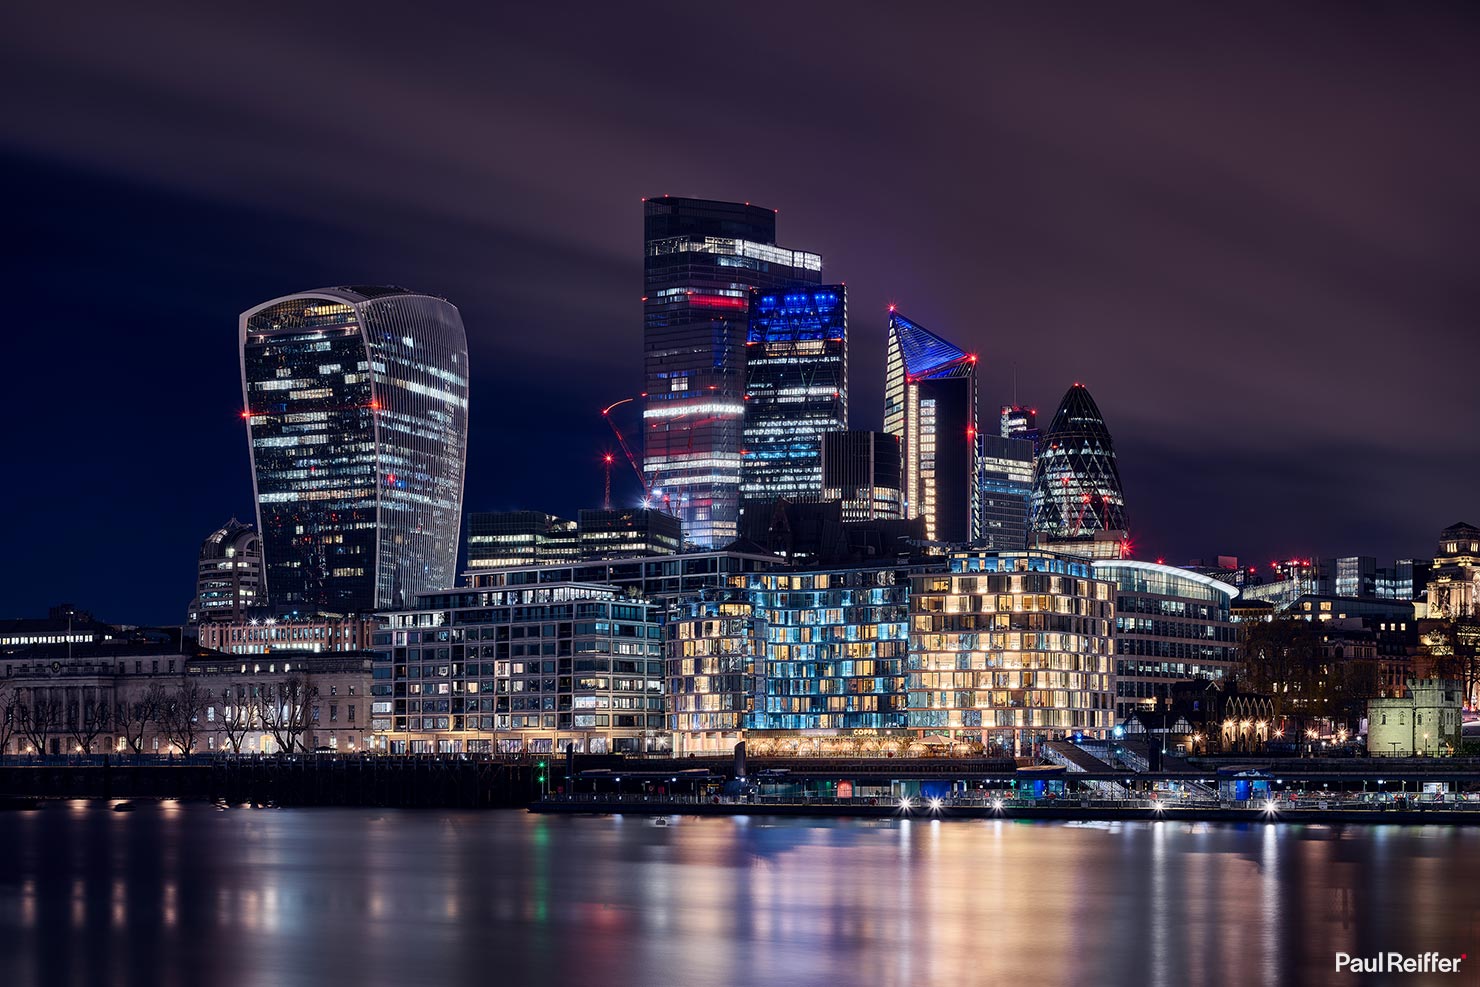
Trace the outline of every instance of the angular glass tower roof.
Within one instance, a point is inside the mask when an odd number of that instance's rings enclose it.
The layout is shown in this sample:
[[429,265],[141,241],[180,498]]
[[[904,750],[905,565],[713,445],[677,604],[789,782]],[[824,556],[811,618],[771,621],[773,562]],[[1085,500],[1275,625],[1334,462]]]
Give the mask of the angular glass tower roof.
[[1085,386],[1076,382],[1065,395],[1043,437],[1035,466],[1030,509],[1032,531],[1058,538],[1088,537],[1099,531],[1128,531],[1127,513],[1112,438],[1100,410]]

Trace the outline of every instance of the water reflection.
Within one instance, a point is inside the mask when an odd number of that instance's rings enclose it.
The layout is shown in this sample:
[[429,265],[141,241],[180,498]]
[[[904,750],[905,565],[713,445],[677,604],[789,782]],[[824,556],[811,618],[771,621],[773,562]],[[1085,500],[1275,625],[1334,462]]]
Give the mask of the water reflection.
[[519,813],[441,813],[370,810],[218,811],[206,806],[141,804],[131,813],[76,803],[0,815],[7,864],[0,873],[0,983],[305,984],[712,984],[1136,983],[1153,985],[1326,982],[1335,951],[1480,952],[1480,832],[1430,827],[1229,826],[1203,823],[1087,824],[928,820],[828,821],[675,818],[665,827],[634,817],[542,818]]

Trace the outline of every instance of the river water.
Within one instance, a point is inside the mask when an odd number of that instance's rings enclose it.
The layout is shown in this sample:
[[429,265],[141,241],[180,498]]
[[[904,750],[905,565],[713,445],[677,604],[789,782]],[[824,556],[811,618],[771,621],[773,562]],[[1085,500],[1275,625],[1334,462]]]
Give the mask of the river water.
[[[1480,829],[1188,823],[1071,824],[1047,822],[673,818],[666,827],[638,817],[539,817],[516,811],[404,811],[369,809],[221,810],[201,804],[141,803],[133,813],[112,813],[105,803],[74,802],[0,814],[0,985],[201,985],[625,985],[1071,984],[1480,983]],[[1365,977],[1334,973],[1336,951],[1364,955],[1387,950],[1478,956],[1460,975]]]

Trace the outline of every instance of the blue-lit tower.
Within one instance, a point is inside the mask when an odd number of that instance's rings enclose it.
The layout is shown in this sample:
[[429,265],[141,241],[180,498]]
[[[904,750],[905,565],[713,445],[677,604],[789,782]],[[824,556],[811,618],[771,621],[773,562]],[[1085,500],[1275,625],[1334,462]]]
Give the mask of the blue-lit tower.
[[823,490],[821,457],[823,435],[847,428],[847,317],[846,288],[840,284],[780,291],[751,291],[745,360],[746,377],[741,480],[741,501],[771,501],[777,498],[816,499]]

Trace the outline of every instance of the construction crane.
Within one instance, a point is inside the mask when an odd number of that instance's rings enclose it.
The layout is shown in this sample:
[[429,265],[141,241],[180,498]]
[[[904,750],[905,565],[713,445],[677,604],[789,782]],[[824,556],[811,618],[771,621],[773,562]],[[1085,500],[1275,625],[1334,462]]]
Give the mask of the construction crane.
[[611,474],[614,457],[611,453],[603,453],[604,475],[604,490],[603,509],[611,511]]
[[[644,499],[650,499],[651,495],[652,485],[644,473],[629,445],[611,414],[614,409],[624,404],[634,401],[635,398],[630,397],[614,402],[603,409],[601,413],[608,423],[615,435],[642,488]],[[610,464],[612,457],[608,455],[607,481],[608,485],[607,499],[609,503]]]

